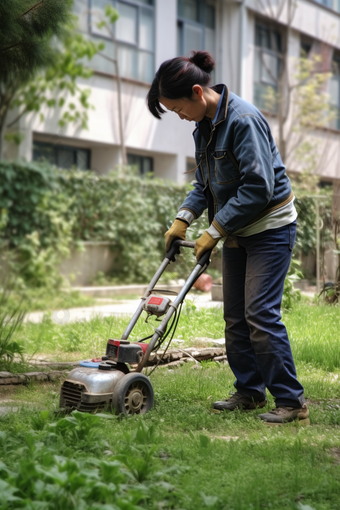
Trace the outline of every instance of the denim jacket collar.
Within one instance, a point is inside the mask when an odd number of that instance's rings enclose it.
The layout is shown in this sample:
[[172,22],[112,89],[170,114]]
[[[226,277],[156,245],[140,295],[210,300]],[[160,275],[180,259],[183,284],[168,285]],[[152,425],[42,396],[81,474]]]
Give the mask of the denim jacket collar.
[[221,95],[217,108],[215,116],[212,122],[212,125],[215,126],[226,119],[227,115],[229,95],[229,90],[227,86],[223,84],[220,84],[213,86],[210,88]]
[[209,87],[216,92],[221,96],[218,103],[214,119],[212,120],[206,117],[201,121],[196,123],[196,127],[201,133],[204,138],[208,141],[210,138],[211,131],[215,129],[215,127],[226,119],[227,115],[229,95],[229,91],[225,84],[221,84]]

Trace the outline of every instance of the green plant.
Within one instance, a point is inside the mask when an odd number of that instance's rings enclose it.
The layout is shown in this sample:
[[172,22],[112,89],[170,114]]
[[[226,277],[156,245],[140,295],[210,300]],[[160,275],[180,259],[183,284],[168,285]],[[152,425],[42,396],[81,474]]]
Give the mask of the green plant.
[[[293,189],[296,196],[294,204],[298,213],[297,228],[296,245],[294,249],[295,253],[302,252],[306,255],[316,250],[316,202],[317,194],[315,197],[303,191],[293,179]],[[323,194],[324,198],[320,199],[317,199],[321,221],[320,237],[323,245],[332,239],[331,226],[331,216],[332,212],[331,203],[331,194],[324,192]]]
[[3,288],[0,288],[0,361],[2,361],[8,370],[15,356],[23,357],[23,348],[15,338],[23,322],[25,316],[25,312],[22,301],[17,304],[13,304],[10,299],[13,285],[8,277]]
[[[155,179],[141,179],[133,173],[125,172],[124,176],[114,173],[104,176],[78,171],[67,172],[58,170],[46,164],[0,162],[0,198],[3,205],[3,224],[0,233],[0,238],[16,256],[11,258],[16,269],[26,285],[38,287],[59,287],[62,281],[59,274],[58,265],[61,259],[67,256],[71,247],[87,240],[111,242],[116,255],[116,260],[110,277],[121,282],[146,282],[151,278],[165,254],[163,234],[175,217],[178,207],[184,199],[187,188]],[[180,267],[180,271],[186,271],[185,261]],[[194,259],[190,252],[191,260],[191,266]]]
[[[151,178],[140,178],[132,171],[126,170],[123,176],[117,172],[102,176],[88,172],[59,170],[45,163],[0,162],[0,164],[0,201],[2,205],[0,220],[0,244],[7,245],[12,255],[11,263],[24,284],[30,287],[59,287],[62,282],[58,268],[60,261],[68,256],[70,249],[81,246],[82,241],[107,241],[111,243],[115,256],[115,262],[107,281],[123,283],[148,282],[165,256],[163,235],[174,219],[189,187]],[[302,196],[295,201],[299,214],[296,250],[307,253],[315,248],[315,206],[313,198]],[[164,273],[164,280],[187,277],[195,262],[193,250],[183,250],[176,263],[169,266],[170,274]],[[208,226],[205,213],[200,219],[192,224],[187,232],[187,240],[195,240]],[[323,218],[330,212],[329,201],[325,199],[321,204]]]
[[336,271],[335,278],[334,282],[327,282],[324,287],[320,295],[323,295],[326,303],[333,304],[338,304],[340,301],[340,187],[338,183],[333,191],[332,202],[332,213],[333,233],[333,237],[334,245],[333,252],[337,257],[337,266]]
[[[198,509],[285,510],[308,507],[318,510],[338,510],[340,485],[339,460],[340,436],[340,353],[338,347],[340,324],[339,308],[319,303],[311,303],[302,296],[289,313],[284,313],[283,320],[287,327],[298,373],[308,399],[312,426],[302,427],[293,422],[280,427],[267,427],[256,417],[261,411],[211,413],[211,402],[228,396],[235,378],[227,363],[218,367],[206,361],[202,370],[193,370],[189,363],[175,370],[158,369],[151,375],[155,396],[155,407],[145,415],[122,418],[111,415],[93,415],[75,412],[69,416],[56,415],[60,384],[46,383],[12,387],[6,394],[20,411],[6,413],[1,418],[0,445],[0,510],[30,509],[59,510],[121,510]],[[115,318],[95,319],[89,323],[61,324],[24,324],[22,335],[28,347],[34,331],[42,331],[40,347],[45,352],[63,351],[64,359],[69,359],[63,348],[66,335],[73,327],[86,341],[94,332],[105,340],[112,329],[119,333],[125,328],[127,319]],[[189,305],[189,313],[184,318],[183,336],[189,343],[196,336],[223,329],[222,311],[193,309]],[[268,393],[268,410],[275,405],[272,396]],[[46,341],[50,341],[50,351],[46,351]]]
[[289,270],[285,279],[284,286],[282,301],[282,309],[286,311],[291,311],[294,304],[301,299],[301,292],[294,287],[294,284],[302,278],[303,278],[303,274],[301,270],[301,262],[292,258]]
[[[0,14],[1,21],[0,42],[1,51],[0,60],[2,72],[2,84],[0,96],[0,160],[2,156],[3,134],[8,141],[20,144],[24,136],[17,129],[19,119],[27,113],[39,114],[42,107],[49,110],[59,108],[59,119],[58,124],[62,127],[69,123],[80,124],[83,128],[87,128],[90,90],[79,86],[76,80],[89,78],[94,72],[85,65],[85,59],[90,60],[103,46],[85,38],[77,31],[75,18],[72,14],[72,0],[63,0],[57,4],[52,0],[35,1],[31,0],[6,0],[1,3]],[[8,114],[11,109],[16,109],[13,118],[8,123]],[[40,120],[45,117],[40,112]]]

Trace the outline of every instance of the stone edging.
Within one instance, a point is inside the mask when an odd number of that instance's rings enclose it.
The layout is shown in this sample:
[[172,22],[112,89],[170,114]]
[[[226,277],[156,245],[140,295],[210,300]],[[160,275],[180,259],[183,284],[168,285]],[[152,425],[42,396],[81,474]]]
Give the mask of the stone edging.
[[[169,368],[183,364],[184,362],[193,361],[199,362],[205,360],[210,360],[220,362],[226,362],[225,348],[210,347],[208,348],[194,348],[178,349],[168,350],[164,355],[164,351],[159,351],[149,359],[147,366],[153,366],[157,364],[161,367],[169,367]],[[79,362],[36,362],[36,366],[51,368],[50,372],[40,372],[38,371],[19,374],[13,374],[9,372],[0,371],[0,387],[4,385],[9,385],[26,384],[32,381],[47,381],[51,382],[62,378],[66,376],[72,368],[79,365]],[[52,369],[53,368],[62,368],[63,370]],[[64,370],[67,366],[70,370]]]
[[31,381],[48,381],[50,382],[61,379],[69,373],[69,371],[59,371],[53,370],[50,372],[30,372],[19,374],[13,374],[9,372],[0,371],[0,387],[4,385],[10,385],[27,384]]

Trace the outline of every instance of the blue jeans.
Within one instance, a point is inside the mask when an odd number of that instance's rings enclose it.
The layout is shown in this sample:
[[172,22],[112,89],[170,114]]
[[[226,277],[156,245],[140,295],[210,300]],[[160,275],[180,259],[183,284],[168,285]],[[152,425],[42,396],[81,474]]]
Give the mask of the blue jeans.
[[274,397],[277,406],[301,407],[304,402],[303,387],[297,380],[295,367],[286,328],[281,321],[280,309],[283,291],[284,280],[289,267],[296,236],[296,220],[289,225],[246,237],[236,236],[238,247],[223,247],[223,282],[226,349],[229,364],[236,378],[234,385],[239,392],[261,402],[265,397],[267,388]]

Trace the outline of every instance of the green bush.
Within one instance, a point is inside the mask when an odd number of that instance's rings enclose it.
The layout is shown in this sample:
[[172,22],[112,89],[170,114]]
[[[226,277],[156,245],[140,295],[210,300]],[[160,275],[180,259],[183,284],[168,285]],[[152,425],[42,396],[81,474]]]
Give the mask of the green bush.
[[[21,276],[18,282],[30,287],[58,287],[62,282],[58,269],[59,262],[68,255],[71,247],[81,245],[81,241],[110,241],[117,257],[111,276],[114,282],[148,282],[164,257],[164,232],[170,227],[178,209],[191,187],[149,177],[141,178],[129,169],[100,176],[94,173],[75,170],[61,170],[44,163],[33,163],[0,161],[0,245],[8,248],[10,266]],[[295,202],[299,215],[296,252],[302,250],[307,254],[315,245],[315,206],[312,198],[300,197]],[[187,250],[181,257],[181,264],[174,265],[176,276],[185,277],[194,258]],[[204,215],[188,229],[188,239],[194,239],[207,228],[207,219]],[[322,207],[322,216],[327,215],[330,210],[326,200]]]
[[[298,213],[297,232],[295,251],[299,253],[302,252],[307,255],[312,251],[314,251],[316,246],[316,205],[315,200],[312,196],[301,194],[298,189],[294,204]],[[323,245],[332,238],[331,229],[331,216],[332,218],[331,201],[332,197],[328,189],[327,194],[323,190],[323,196],[328,198],[318,199],[320,219],[320,237],[321,245]]]
[[28,286],[58,286],[62,281],[56,268],[60,259],[68,255],[68,250],[72,237],[72,218],[66,215],[73,198],[66,193],[59,176],[59,172],[48,165],[42,164],[0,161],[0,202],[3,221],[0,221],[0,242],[3,248],[8,248],[7,255],[8,261],[11,267],[22,279]]
[[[67,256],[71,247],[85,241],[110,241],[117,256],[117,262],[111,276],[116,277],[121,282],[145,282],[150,279],[164,256],[164,233],[171,224],[189,188],[167,181],[150,178],[140,178],[128,169],[122,174],[115,173],[99,176],[91,172],[61,170],[44,163],[2,162],[0,164],[0,201],[1,205],[0,228],[0,244],[9,248],[11,266],[21,277],[24,284],[33,287],[59,287],[62,281],[57,268],[61,260]],[[190,229],[189,237],[194,236],[204,229],[207,221],[203,218]]]

